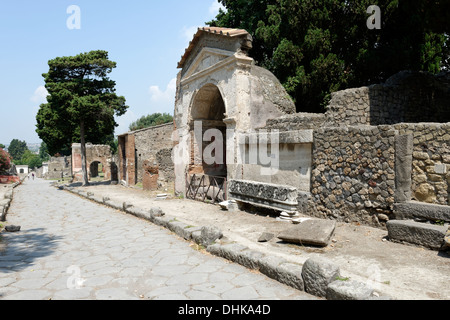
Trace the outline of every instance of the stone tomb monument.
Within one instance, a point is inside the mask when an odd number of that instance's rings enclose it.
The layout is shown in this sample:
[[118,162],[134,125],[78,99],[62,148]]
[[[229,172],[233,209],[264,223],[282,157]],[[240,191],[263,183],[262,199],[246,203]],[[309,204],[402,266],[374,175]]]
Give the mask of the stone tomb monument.
[[[298,200],[283,196],[288,188],[291,192],[302,191],[309,192],[310,184],[312,141],[312,130],[289,132],[274,132],[257,130],[266,126],[267,120],[296,113],[295,105],[276,77],[266,69],[257,66],[247,52],[252,48],[252,37],[246,30],[209,27],[199,28],[178,65],[181,70],[177,78],[177,88],[174,117],[176,129],[174,135],[175,191],[185,194],[187,178],[193,174],[226,177],[228,186],[232,186],[229,198],[279,210],[294,210]],[[215,147],[213,154],[215,161],[208,161],[207,157],[212,147]],[[274,194],[282,194],[275,199],[266,194],[268,190]]]

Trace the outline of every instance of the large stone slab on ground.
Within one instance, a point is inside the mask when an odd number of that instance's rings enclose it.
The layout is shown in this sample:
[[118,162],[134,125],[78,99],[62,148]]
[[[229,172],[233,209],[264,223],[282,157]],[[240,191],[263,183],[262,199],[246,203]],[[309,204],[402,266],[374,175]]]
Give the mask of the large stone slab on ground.
[[441,249],[444,243],[444,238],[447,231],[447,227],[425,223],[421,223],[410,220],[391,220],[386,224],[389,238],[394,241],[405,242],[426,247],[435,250]]
[[314,219],[310,219],[305,221],[302,223],[289,228],[281,232],[277,237],[282,240],[287,242],[300,244],[304,245],[327,246],[329,243],[331,238],[334,233],[336,226],[336,222],[329,220]]
[[321,297],[326,297],[327,289],[328,285],[332,282],[336,280],[340,275],[340,270],[339,266],[338,266],[328,259],[319,257],[307,259],[302,268],[302,276],[304,283],[304,287],[305,291],[313,295]]
[[394,212],[397,219],[401,220],[414,219],[416,218],[434,221],[440,220],[443,221],[450,222],[450,206],[431,204],[418,202],[414,201],[399,203],[394,204]]

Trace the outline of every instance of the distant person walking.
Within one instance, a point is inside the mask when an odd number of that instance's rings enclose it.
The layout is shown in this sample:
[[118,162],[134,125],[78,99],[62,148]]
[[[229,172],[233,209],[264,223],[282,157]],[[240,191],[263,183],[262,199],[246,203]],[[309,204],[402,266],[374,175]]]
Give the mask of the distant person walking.
[[33,181],[35,176],[33,172],[32,175]]

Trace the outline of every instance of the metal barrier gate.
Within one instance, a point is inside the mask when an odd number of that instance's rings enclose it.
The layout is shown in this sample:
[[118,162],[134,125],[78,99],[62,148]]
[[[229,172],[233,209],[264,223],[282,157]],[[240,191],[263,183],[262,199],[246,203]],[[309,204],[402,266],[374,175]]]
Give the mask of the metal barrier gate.
[[186,175],[186,184],[187,188],[186,193],[186,198],[203,202],[212,201],[212,203],[221,202],[227,200],[227,181],[225,177],[205,175],[203,174],[194,174],[192,175]]

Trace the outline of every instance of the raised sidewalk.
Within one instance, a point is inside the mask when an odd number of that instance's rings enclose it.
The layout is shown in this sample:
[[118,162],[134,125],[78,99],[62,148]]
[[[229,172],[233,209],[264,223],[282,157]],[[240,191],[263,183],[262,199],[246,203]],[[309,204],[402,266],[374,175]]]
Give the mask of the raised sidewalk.
[[[82,187],[76,184],[66,185],[61,188],[101,204],[110,206],[166,228],[187,241],[194,241],[205,246],[208,253],[218,255],[264,274],[279,281],[305,291],[317,291],[316,295],[331,299],[370,299],[385,298],[403,300],[450,300],[450,256],[445,252],[439,252],[416,246],[394,243],[388,240],[387,231],[355,224],[337,223],[335,232],[328,247],[318,247],[292,244],[281,241],[276,235],[290,227],[290,223],[276,220],[274,217],[240,211],[226,211],[215,205],[188,200],[168,197],[164,200],[158,200],[156,194],[137,189],[99,183],[88,187]],[[325,279],[326,287],[308,288],[311,276]],[[276,236],[268,242],[257,242],[263,232],[271,232]],[[215,231],[223,237],[210,242],[204,240],[214,236]],[[314,283],[321,284],[316,279]]]

